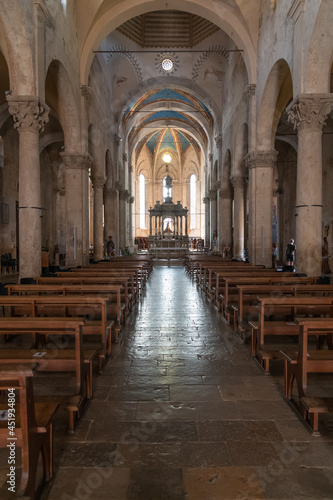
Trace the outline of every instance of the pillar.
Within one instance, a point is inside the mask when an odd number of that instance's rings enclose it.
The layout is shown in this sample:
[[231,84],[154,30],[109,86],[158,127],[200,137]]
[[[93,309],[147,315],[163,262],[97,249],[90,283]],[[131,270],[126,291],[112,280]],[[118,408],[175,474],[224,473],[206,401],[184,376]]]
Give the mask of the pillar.
[[297,177],[296,198],[296,267],[298,272],[303,272],[311,276],[321,276],[322,262],[322,131],[327,118],[333,107],[333,99],[332,94],[302,94],[287,107],[288,120],[292,122],[298,133]]
[[92,180],[94,191],[94,215],[93,213],[94,220],[93,224],[94,230],[94,261],[103,260],[103,242],[104,238],[103,217],[103,188],[106,180],[104,176],[94,176]]
[[206,247],[208,246],[209,248],[210,244],[210,200],[209,196],[205,196],[203,199],[203,202],[205,206],[205,243],[204,243]]
[[127,201],[130,196],[128,190],[122,188],[119,192],[119,247],[122,248],[128,246],[127,236],[127,216],[128,218],[127,211]]
[[219,191],[219,210],[221,238],[221,251],[226,246],[232,247],[232,192],[230,188],[226,188]]
[[272,264],[272,215],[273,193],[273,168],[276,164],[278,152],[274,150],[267,151],[251,152],[245,156],[245,163],[249,170],[249,252],[250,262],[256,265],[260,264],[270,268]]
[[19,135],[19,238],[20,258],[19,267],[20,278],[32,278],[41,275],[41,252],[42,248],[41,235],[41,215],[42,217],[40,174],[39,145],[39,134],[48,120],[49,108],[35,96],[7,96],[9,111],[13,116],[14,126],[18,131]]
[[213,240],[216,238],[217,241],[217,191],[215,188],[209,190],[210,206],[210,237],[211,247],[213,244]]
[[244,177],[240,175],[234,175],[231,179],[234,189],[234,226],[233,257],[238,260],[244,260]]
[[104,189],[104,229],[105,227],[104,236],[105,240],[111,235],[115,244],[116,252],[120,251],[119,250],[119,215],[118,208],[119,204],[118,197],[118,192],[115,188],[109,187]]
[[81,265],[88,265],[89,261],[89,170],[92,164],[92,157],[88,154],[66,153],[61,153],[62,158],[65,166],[65,176],[66,194],[65,198],[66,208],[66,266],[73,267]]

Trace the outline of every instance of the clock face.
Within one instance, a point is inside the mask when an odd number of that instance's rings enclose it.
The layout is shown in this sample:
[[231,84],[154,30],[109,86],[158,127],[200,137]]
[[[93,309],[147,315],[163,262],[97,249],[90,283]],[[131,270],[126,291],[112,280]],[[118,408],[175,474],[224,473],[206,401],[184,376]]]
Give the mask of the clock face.
[[166,71],[171,71],[173,68],[173,62],[171,61],[172,60],[167,58],[162,61],[162,68]]

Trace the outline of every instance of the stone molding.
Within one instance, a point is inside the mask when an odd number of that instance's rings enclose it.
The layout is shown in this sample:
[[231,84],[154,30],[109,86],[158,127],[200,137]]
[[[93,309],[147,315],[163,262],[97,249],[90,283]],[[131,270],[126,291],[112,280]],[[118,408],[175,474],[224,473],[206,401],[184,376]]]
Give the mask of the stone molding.
[[113,188],[105,188],[104,191],[104,197],[110,199],[116,199],[118,195],[118,193],[117,189]]
[[252,83],[245,86],[244,91],[248,99],[249,99],[254,96],[255,96],[256,92],[256,84],[254,84]]
[[272,168],[276,165],[277,159],[278,151],[274,150],[268,151],[257,151],[247,153],[244,158],[245,166],[250,170],[257,167],[264,168]]
[[93,160],[90,154],[82,154],[61,152],[60,155],[61,156],[65,166],[66,170],[72,169],[76,169],[88,171],[91,167],[93,163]]
[[302,94],[295,99],[287,108],[288,121],[294,124],[294,129],[302,130],[309,129],[322,130],[330,113],[333,108],[333,98],[332,94]]
[[106,180],[106,177],[104,176],[94,176],[91,178],[93,185],[93,187],[96,188],[103,188],[105,184]]
[[13,116],[14,124],[14,128],[18,130],[18,132],[29,130],[31,130],[37,133],[43,131],[45,123],[49,122],[49,107],[36,96],[6,96],[9,113]]

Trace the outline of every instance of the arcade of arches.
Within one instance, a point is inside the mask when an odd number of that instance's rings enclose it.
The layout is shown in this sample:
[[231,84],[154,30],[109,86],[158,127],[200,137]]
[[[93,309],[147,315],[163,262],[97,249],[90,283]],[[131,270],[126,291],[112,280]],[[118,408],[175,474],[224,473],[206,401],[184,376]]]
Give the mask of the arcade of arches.
[[329,0],[308,1],[266,0],[175,1],[49,0],[12,0],[9,10],[6,1],[0,1],[0,61],[1,251],[19,259],[20,279],[40,275],[42,246],[49,249],[50,266],[58,264],[60,258],[65,266],[85,265],[91,253],[95,260],[102,259],[104,242],[111,233],[118,249],[132,245],[136,236],[146,237],[149,231],[149,207],[163,199],[163,181],[167,169],[162,155],[170,153],[168,169],[173,182],[173,199],[189,209],[189,237],[203,238],[207,248],[216,236],[218,252],[226,245],[231,246],[234,258],[243,259],[246,248],[251,263],[271,265],[272,242],[277,243],[279,258],[282,262],[289,237],[296,238],[297,270],[312,275],[321,275],[322,238],[327,235],[330,255],[333,247],[332,162],[333,151],[332,132],[333,81],[332,76],[332,11]]

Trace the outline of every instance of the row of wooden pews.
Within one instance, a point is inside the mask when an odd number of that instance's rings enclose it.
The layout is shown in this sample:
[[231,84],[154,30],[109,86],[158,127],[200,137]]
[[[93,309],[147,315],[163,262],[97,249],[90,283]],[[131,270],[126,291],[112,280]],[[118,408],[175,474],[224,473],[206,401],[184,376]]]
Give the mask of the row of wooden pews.
[[[308,373],[325,373],[333,376],[333,285],[317,283],[317,278],[269,269],[209,256],[191,256],[187,263],[187,272],[234,330],[235,335],[244,342],[250,341],[251,354],[265,374],[269,374],[272,360],[284,364],[285,390],[285,399],[295,407],[306,422],[310,423],[313,433],[318,432],[318,414],[333,412],[333,397],[320,397],[320,388],[311,387],[310,393],[307,387]],[[293,389],[298,391],[293,396]]]
[[[93,369],[96,364],[98,374],[102,372],[112,350],[112,341],[118,341],[128,317],[143,291],[152,269],[151,258],[139,259],[127,257],[80,268],[71,269],[56,276],[35,277],[35,284],[7,285],[8,295],[0,295],[0,336],[1,340],[0,351],[0,446],[6,448],[11,431],[15,431],[15,444],[21,451],[21,464],[20,483],[14,482],[15,494],[32,497],[36,490],[37,463],[41,452],[44,468],[44,482],[52,478],[52,425],[58,409],[68,411],[67,432],[73,434],[79,420],[93,396]],[[52,393],[46,385],[44,395],[36,397],[33,388],[37,376],[41,382],[44,373],[71,372],[75,378],[73,393],[62,397]],[[12,392],[16,395],[15,412],[8,406]],[[15,430],[13,424],[13,414],[15,418]]]

